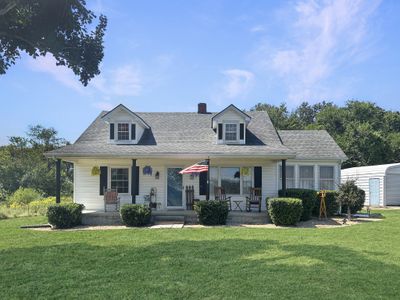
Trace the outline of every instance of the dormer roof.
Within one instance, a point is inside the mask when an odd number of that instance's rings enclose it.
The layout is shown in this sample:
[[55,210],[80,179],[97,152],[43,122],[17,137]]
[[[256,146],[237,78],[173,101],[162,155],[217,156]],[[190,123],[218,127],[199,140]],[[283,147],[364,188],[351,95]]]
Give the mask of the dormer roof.
[[215,114],[211,119],[211,124],[212,128],[216,129],[216,124],[215,120],[222,116],[225,113],[230,110],[231,110],[243,117],[243,118],[245,121],[246,125],[250,122],[251,118],[250,116],[232,104],[230,104],[230,105],[218,113]]
[[128,108],[122,104],[119,104],[118,106],[104,114],[101,118],[106,122],[109,123],[111,119],[112,121],[112,116],[115,112],[122,111],[126,112],[127,113],[132,116],[132,118],[136,119],[144,128],[149,129],[150,129],[150,126],[137,114],[133,112]]

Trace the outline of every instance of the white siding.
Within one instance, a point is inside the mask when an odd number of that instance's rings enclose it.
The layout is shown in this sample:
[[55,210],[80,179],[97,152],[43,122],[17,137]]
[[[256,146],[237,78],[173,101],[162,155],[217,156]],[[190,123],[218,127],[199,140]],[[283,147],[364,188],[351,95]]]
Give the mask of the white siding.
[[400,205],[400,200],[397,201],[394,199],[398,198],[399,193],[396,187],[400,187],[400,181],[398,178],[397,180],[393,178],[388,180],[388,177],[392,176],[389,174],[400,174],[400,164],[391,164],[387,165],[370,166],[351,168],[342,170],[342,183],[348,180],[355,180],[358,187],[364,190],[366,194],[366,198],[365,205],[370,205],[369,184],[369,180],[373,178],[380,179],[380,206],[393,205]]

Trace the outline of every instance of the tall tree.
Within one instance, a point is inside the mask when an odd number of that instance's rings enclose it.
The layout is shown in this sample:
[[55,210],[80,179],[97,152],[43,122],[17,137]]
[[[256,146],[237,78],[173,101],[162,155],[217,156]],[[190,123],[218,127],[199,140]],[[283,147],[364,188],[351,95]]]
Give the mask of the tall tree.
[[96,17],[93,12],[84,7],[87,3],[83,0],[0,0],[0,74],[5,74],[9,67],[14,64],[21,55],[21,50],[34,58],[51,53],[57,61],[57,65],[63,65],[69,67],[79,78],[85,87],[92,78],[100,73],[99,64],[103,58],[103,39],[108,19],[100,14],[98,23],[93,30],[91,25]]

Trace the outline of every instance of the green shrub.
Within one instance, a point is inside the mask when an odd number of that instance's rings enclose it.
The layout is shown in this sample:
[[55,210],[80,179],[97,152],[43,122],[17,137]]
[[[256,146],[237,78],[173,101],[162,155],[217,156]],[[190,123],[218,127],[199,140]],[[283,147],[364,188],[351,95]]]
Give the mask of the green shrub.
[[[337,197],[338,193],[337,191],[326,191],[326,198],[325,200],[326,204],[327,216],[333,216],[337,214],[339,210],[339,205],[337,201]],[[319,216],[320,204],[320,197],[318,196],[315,203],[313,211],[313,215],[315,216]]]
[[135,227],[144,226],[150,223],[151,217],[151,210],[148,206],[144,205],[136,204],[126,204],[121,207],[120,213],[123,223],[127,226],[131,227]]
[[282,190],[279,190],[279,197],[297,198],[302,200],[303,210],[302,216],[301,217],[301,221],[306,221],[310,219],[311,219],[312,213],[316,202],[318,197],[317,193],[315,190],[307,189],[298,189],[292,188],[286,190],[286,194],[284,195]]
[[213,226],[214,225],[225,225],[226,223],[229,211],[227,202],[220,201],[214,200],[210,200],[208,201],[198,201],[194,207],[195,212],[196,211],[200,224],[205,225]]
[[0,220],[5,219],[7,219],[8,218],[6,214],[5,216],[5,214],[0,212]]
[[19,208],[16,206],[21,206],[26,205],[35,200],[39,200],[43,196],[37,190],[30,188],[23,188],[21,187],[13,193],[9,198],[8,200],[10,204],[10,206],[15,206],[15,208]]
[[[46,214],[48,207],[52,205],[56,204],[56,198],[54,197],[48,197],[39,200],[35,200],[29,203],[29,209],[30,213],[39,214],[43,215]],[[61,197],[61,203],[72,203],[73,201],[71,197],[69,197],[65,196]]]
[[267,201],[268,212],[272,222],[276,225],[295,225],[301,218],[303,211],[302,200],[295,198],[268,198]]
[[49,206],[47,212],[48,222],[52,225],[57,228],[69,228],[80,225],[82,220],[82,210],[84,209],[84,205],[75,203],[65,203],[61,204],[56,204]]
[[359,188],[356,184],[354,180],[350,180],[346,182],[339,185],[339,189],[337,199],[338,203],[341,204],[341,212],[348,213],[348,207],[350,207],[350,213],[355,214],[363,208],[365,200],[365,191]]

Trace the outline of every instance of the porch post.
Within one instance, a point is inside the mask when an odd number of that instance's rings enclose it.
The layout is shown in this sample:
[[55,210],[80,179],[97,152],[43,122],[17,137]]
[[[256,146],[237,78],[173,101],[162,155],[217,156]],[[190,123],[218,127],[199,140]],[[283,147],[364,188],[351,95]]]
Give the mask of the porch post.
[[206,200],[208,201],[210,197],[210,159],[205,160],[207,161],[208,170],[207,173],[207,185],[206,196]]
[[137,175],[138,175],[136,171],[136,159],[132,159],[131,174],[131,190],[132,204],[135,204],[136,202],[136,197],[137,191],[136,192],[137,183],[137,179],[138,181]]
[[286,172],[286,160],[282,160],[282,188],[283,196],[286,196],[286,183],[287,179]]
[[56,164],[56,203],[60,203],[60,202],[61,196],[60,198],[61,190],[61,159],[57,159]]

